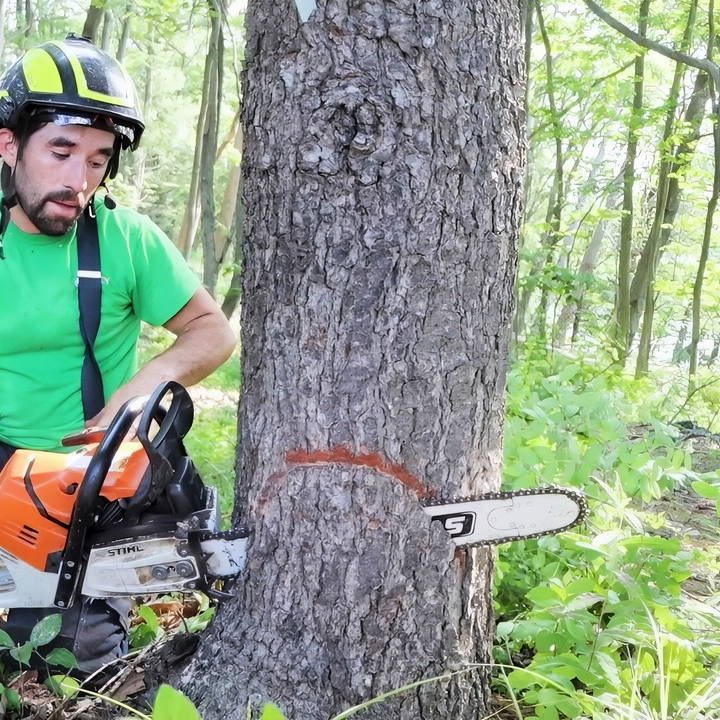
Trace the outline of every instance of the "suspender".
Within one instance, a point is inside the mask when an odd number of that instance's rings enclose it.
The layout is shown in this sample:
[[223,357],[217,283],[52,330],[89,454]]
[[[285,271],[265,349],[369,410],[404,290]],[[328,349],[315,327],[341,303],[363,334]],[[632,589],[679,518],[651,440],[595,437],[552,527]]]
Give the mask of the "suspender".
[[80,332],[85,346],[85,354],[81,375],[81,387],[84,418],[88,420],[93,417],[103,408],[105,403],[102,376],[93,349],[99,328],[101,312],[102,280],[97,222],[91,203],[77,222],[77,236],[78,270],[77,279]]

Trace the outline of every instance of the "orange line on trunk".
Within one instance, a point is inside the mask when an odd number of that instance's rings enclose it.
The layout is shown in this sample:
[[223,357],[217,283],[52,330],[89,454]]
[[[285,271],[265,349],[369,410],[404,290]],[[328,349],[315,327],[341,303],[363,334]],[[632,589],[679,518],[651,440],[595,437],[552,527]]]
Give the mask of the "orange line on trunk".
[[420,499],[429,498],[435,496],[435,491],[406,469],[403,465],[391,463],[379,453],[354,454],[349,448],[337,446],[329,450],[316,450],[308,451],[300,450],[290,451],[286,453],[285,459],[288,464],[301,465],[344,464],[370,468],[397,480]]

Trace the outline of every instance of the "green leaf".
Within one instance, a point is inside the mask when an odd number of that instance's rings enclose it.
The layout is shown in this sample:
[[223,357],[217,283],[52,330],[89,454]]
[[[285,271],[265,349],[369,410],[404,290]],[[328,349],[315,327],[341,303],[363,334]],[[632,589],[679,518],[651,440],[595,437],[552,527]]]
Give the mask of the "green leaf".
[[60,632],[62,623],[62,618],[60,614],[54,614],[46,617],[39,621],[32,629],[30,637],[30,642],[39,647],[47,644],[57,637]]
[[8,708],[15,710],[20,710],[21,706],[21,699],[19,693],[15,690],[11,688],[5,688],[4,695],[7,701]]
[[49,653],[45,659],[49,665],[63,667],[70,669],[76,667],[78,663],[73,653],[65,648],[55,648]]
[[259,720],[286,720],[285,716],[278,707],[271,703],[265,703],[263,706],[261,715]]
[[15,647],[15,643],[9,634],[5,630],[0,630],[0,647],[11,648]]
[[31,641],[17,647],[10,649],[10,655],[21,664],[28,665],[33,652],[35,650],[35,646]]
[[712,499],[720,499],[720,485],[716,485],[703,481],[694,481],[692,485],[693,490],[699,495],[705,498]]
[[138,613],[142,619],[146,622],[148,626],[155,631],[160,628],[160,622],[158,617],[154,611],[148,605],[143,605],[138,608]]
[[45,685],[60,697],[66,697],[70,698],[75,696],[78,692],[81,684],[75,679],[64,675],[53,675],[46,678]]
[[158,690],[153,707],[152,716],[153,720],[201,720],[201,717],[193,703],[184,695],[170,686],[163,683]]

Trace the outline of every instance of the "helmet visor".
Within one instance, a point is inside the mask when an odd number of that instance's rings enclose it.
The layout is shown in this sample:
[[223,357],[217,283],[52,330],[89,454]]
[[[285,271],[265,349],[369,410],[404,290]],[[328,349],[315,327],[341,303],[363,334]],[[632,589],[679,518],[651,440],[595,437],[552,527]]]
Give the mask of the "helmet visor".
[[56,125],[61,126],[74,125],[87,126],[106,131],[112,133],[120,139],[123,149],[132,146],[135,140],[135,129],[131,126],[118,121],[108,115],[62,111],[44,108],[38,110],[32,114],[32,123],[51,122]]

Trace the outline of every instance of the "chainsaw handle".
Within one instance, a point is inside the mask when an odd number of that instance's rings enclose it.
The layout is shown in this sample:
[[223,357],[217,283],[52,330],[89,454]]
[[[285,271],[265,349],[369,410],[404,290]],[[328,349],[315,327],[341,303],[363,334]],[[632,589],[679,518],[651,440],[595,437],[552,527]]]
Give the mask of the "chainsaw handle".
[[[180,384],[174,381],[166,381],[157,387],[146,403],[137,428],[137,436],[148,456],[150,467],[143,477],[134,495],[128,502],[125,512],[126,517],[135,518],[155,501],[174,477],[174,468],[165,455],[175,443],[182,446],[182,439],[192,425],[194,413],[192,401],[186,389]],[[160,427],[151,440],[149,434],[152,421],[157,421]],[[173,396],[166,411],[161,404],[168,395]]]
[[146,404],[144,398],[135,397],[129,400],[122,406],[107,429],[95,453],[90,460],[86,473],[78,491],[70,522],[65,550],[63,554],[54,605],[61,608],[67,608],[73,603],[81,575],[83,550],[87,533],[94,523],[99,495],[116,453],[136,419],[141,413]]

